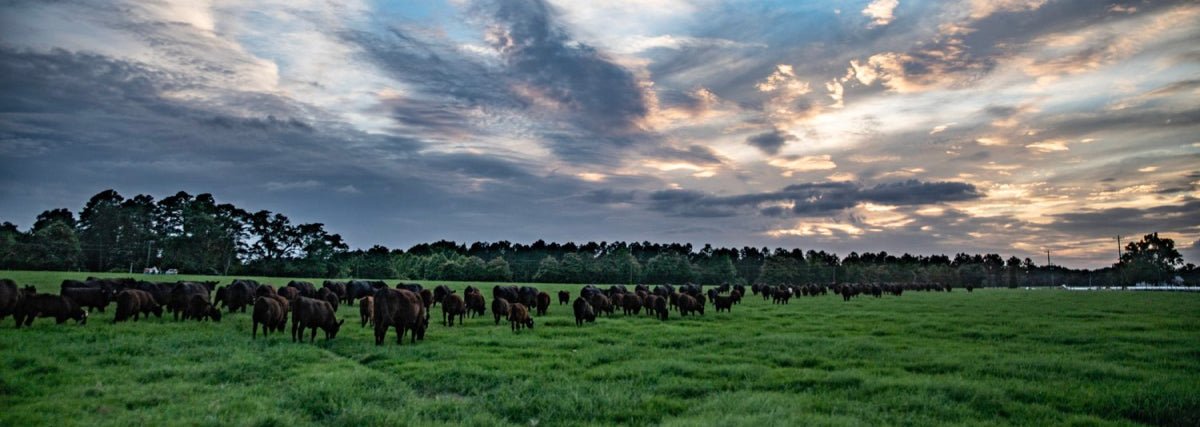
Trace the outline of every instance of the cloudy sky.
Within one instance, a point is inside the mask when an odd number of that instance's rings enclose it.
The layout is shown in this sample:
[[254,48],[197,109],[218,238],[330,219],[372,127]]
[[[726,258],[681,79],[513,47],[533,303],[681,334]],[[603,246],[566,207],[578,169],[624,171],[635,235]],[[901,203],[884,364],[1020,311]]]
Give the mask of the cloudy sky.
[[1044,261],[1044,249],[1053,250],[1056,263],[1080,267],[1107,266],[1116,256],[1115,236],[1160,232],[1175,239],[1193,263],[1200,253],[1200,2],[1186,1],[1017,0],[925,1],[682,1],[676,0],[422,1],[18,0],[0,6],[0,218],[26,226],[45,208],[80,208],[90,195],[110,187],[126,195],[208,192],[246,209],[284,212],[295,221],[324,223],[355,246],[405,247],[425,240],[648,240],[833,250],[931,253],[992,252]]

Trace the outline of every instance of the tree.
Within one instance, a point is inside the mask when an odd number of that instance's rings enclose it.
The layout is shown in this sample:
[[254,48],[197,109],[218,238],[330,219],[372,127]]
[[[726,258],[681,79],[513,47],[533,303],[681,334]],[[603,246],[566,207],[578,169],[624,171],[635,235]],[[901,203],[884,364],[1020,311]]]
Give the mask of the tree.
[[1127,244],[1121,256],[1120,266],[1125,273],[1126,277],[1134,283],[1145,282],[1160,283],[1171,278],[1177,267],[1183,265],[1182,255],[1176,250],[1172,239],[1159,237],[1158,233],[1144,235],[1141,240]]
[[506,282],[512,280],[512,276],[513,274],[507,261],[501,257],[496,257],[486,263],[486,278],[481,280],[502,281]]

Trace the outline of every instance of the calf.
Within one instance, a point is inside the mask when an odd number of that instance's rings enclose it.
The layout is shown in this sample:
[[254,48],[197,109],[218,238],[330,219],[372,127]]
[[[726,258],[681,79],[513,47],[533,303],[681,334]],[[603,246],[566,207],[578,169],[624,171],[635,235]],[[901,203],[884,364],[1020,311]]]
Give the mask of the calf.
[[411,329],[412,343],[419,339],[423,340],[428,323],[428,316],[424,304],[418,295],[410,291],[398,289],[381,288],[376,291],[373,298],[374,310],[372,320],[374,324],[376,345],[382,345],[385,339],[389,328],[395,327],[397,334],[397,343],[401,344],[406,331]]
[[595,322],[596,314],[592,306],[582,297],[578,297],[573,304],[573,309],[577,326],[582,326],[585,321],[589,323]]
[[369,323],[373,324],[372,316],[374,309],[374,298],[371,296],[367,296],[360,299],[359,302],[360,319],[362,323],[361,327],[365,327]]
[[493,298],[492,311],[496,325],[498,325],[502,317],[506,319],[510,311],[510,304],[505,298]]
[[527,307],[521,303],[511,304],[511,306],[508,318],[513,332],[518,332],[523,327],[530,329],[534,328],[534,322],[530,315]]
[[545,292],[539,292],[536,298],[536,311],[537,315],[542,316],[546,315],[549,307],[551,303],[551,299],[549,294]]
[[115,298],[116,302],[116,311],[113,323],[129,320],[132,317],[135,322],[144,316],[148,318],[151,313],[161,318],[162,314],[162,309],[149,292],[135,289],[127,289],[117,294]]
[[291,333],[294,342],[298,339],[303,342],[304,329],[311,329],[310,341],[315,342],[316,333],[318,328],[324,330],[326,341],[335,338],[345,320],[337,320],[333,307],[328,301],[305,297],[300,297],[294,302]]
[[558,299],[559,304],[562,305],[570,303],[570,294],[567,290],[562,290],[557,293]]
[[58,295],[46,294],[31,294],[26,293],[22,299],[22,303],[15,312],[16,327],[30,326],[35,318],[42,317],[54,317],[57,324],[62,324],[68,319],[75,319],[79,325],[85,325],[89,314],[81,307],[69,298]]
[[263,329],[264,337],[274,332],[281,332],[286,328],[287,320],[287,307],[283,305],[287,301],[281,302],[279,298],[268,296],[255,298],[252,315],[252,339],[256,339],[258,327],[263,324]]
[[454,317],[458,315],[459,323],[462,324],[464,315],[466,312],[466,308],[464,300],[460,296],[453,294],[448,294],[442,302],[443,316],[443,326],[454,326]]

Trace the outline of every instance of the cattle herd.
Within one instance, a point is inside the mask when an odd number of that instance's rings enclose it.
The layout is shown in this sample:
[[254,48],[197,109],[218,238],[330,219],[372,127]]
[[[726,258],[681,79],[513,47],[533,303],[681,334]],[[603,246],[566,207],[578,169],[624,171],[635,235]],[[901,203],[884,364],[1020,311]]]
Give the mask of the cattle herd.
[[[40,293],[32,286],[19,287],[13,280],[0,279],[0,320],[13,314],[17,328],[31,325],[35,318],[50,317],[60,324],[71,318],[84,325],[93,309],[103,312],[111,303],[116,305],[113,323],[170,313],[174,319],[221,322],[223,308],[230,314],[252,312],[252,338],[257,339],[260,325],[264,336],[286,330],[290,319],[292,341],[305,341],[305,331],[313,342],[319,328],[327,340],[335,338],[344,322],[335,315],[340,306],[358,306],[360,327],[373,326],[376,345],[383,345],[389,330],[395,328],[398,345],[408,333],[411,344],[424,339],[433,308],[440,306],[443,327],[463,326],[466,318],[485,317],[488,305],[481,289],[468,285],[461,296],[447,285],[437,285],[431,290],[414,283],[400,283],[393,287],[380,280],[325,281],[319,289],[311,282],[291,281],[279,288],[253,280],[237,279],[224,287],[215,282],[151,282],[132,279],[89,278],[85,281],[63,280],[59,294]],[[933,284],[863,284],[751,285],[725,285],[705,287],[697,284],[645,286],[582,286],[574,301],[567,290],[557,292],[558,305],[571,305],[577,327],[594,322],[598,316],[613,316],[618,309],[626,316],[646,315],[666,322],[673,310],[680,316],[703,315],[710,301],[716,312],[731,312],[748,291],[776,304],[789,304],[792,297],[817,297],[833,293],[848,301],[858,296],[900,296],[906,291],[952,291],[951,285]],[[546,316],[551,304],[551,295],[531,286],[496,286],[492,288],[490,305],[495,326],[505,319],[513,332],[534,328],[534,316]]]

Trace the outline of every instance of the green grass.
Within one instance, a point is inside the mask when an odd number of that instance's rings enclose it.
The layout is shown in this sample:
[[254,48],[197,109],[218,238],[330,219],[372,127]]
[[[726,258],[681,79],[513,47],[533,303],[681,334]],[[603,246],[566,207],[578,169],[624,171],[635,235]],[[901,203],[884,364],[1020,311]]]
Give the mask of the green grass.
[[[533,330],[516,334],[486,318],[467,319],[465,327],[443,328],[437,307],[425,342],[396,346],[393,331],[384,347],[373,346],[372,330],[358,328],[356,306],[339,310],[347,325],[333,342],[294,344],[284,335],[251,341],[249,314],[226,315],[221,323],[175,322],[167,319],[111,324],[114,305],[82,326],[39,318],[30,329],[14,330],[11,317],[0,324],[0,425],[518,425],[1049,425],[1200,425],[1200,294],[991,290],[968,292],[908,293],[901,297],[859,298],[846,304],[835,296],[794,299],[789,306],[772,305],[755,296],[726,313],[661,322],[645,316],[600,318],[597,323],[576,328],[568,306],[553,305]],[[0,276],[56,293],[62,278],[83,278],[87,273],[0,272]],[[579,289],[570,285],[540,285],[546,291]],[[279,286],[288,279],[259,279]]]

